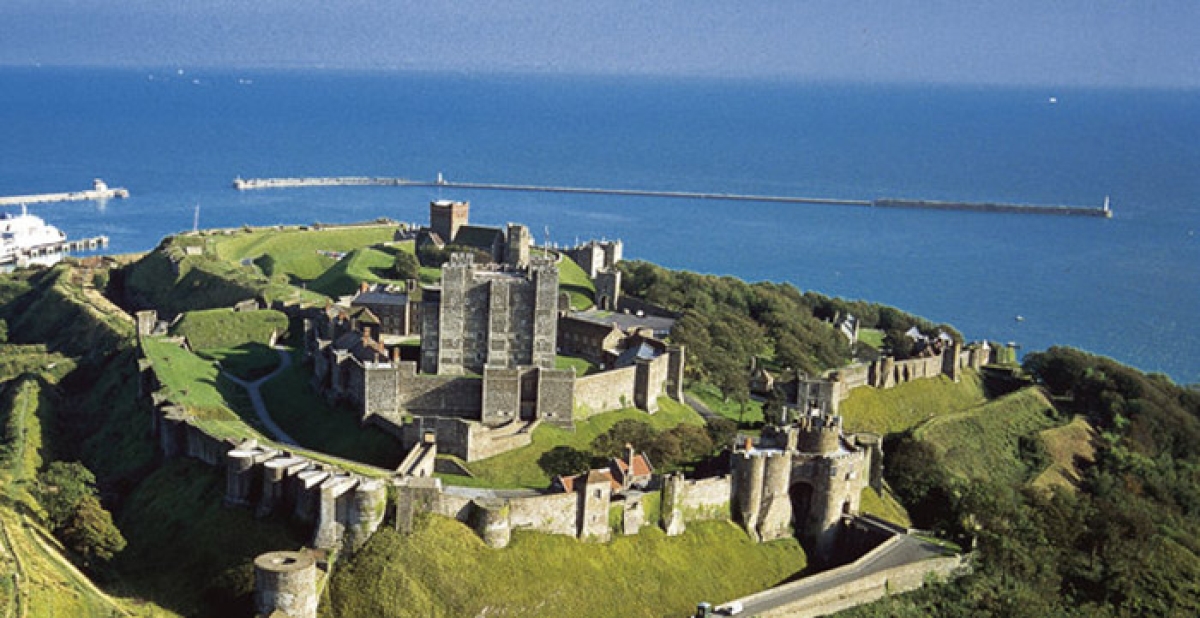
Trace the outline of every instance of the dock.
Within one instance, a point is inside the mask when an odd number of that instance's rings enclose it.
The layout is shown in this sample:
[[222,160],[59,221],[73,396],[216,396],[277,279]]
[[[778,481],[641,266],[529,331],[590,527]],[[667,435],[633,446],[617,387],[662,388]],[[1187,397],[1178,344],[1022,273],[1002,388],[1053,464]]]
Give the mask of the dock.
[[1102,207],[978,202],[936,201],[892,198],[857,199],[708,192],[607,188],[449,181],[440,174],[434,181],[414,180],[396,177],[310,177],[245,179],[238,177],[233,182],[233,187],[239,190],[306,187],[363,186],[426,187],[498,191],[576,194],[733,201],[767,203],[851,206],[881,208],[904,208],[1003,213],[1084,216],[1110,218],[1112,214],[1107,197]]
[[58,258],[66,254],[79,251],[92,251],[106,248],[109,243],[109,238],[103,235],[84,239],[70,240],[28,248],[7,256],[0,263],[0,267],[24,266],[30,264],[50,264],[56,262]]
[[73,192],[8,196],[0,197],[0,206],[25,205],[39,203],[48,203],[78,201],[92,201],[105,200],[113,198],[120,199],[128,198],[130,194],[126,188],[110,188],[101,179],[95,179],[93,185],[93,189]]

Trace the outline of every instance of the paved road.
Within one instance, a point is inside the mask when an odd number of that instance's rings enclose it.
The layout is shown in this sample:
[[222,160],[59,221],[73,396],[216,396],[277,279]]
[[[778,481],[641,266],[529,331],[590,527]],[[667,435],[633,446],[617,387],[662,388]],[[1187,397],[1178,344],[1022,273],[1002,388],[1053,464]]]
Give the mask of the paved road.
[[944,555],[943,550],[934,544],[923,541],[915,537],[905,535],[898,537],[899,542],[842,569],[835,574],[823,577],[819,574],[767,591],[744,603],[744,614],[755,615],[847,583],[854,580],[891,568]]
[[724,418],[710,409],[700,400],[685,393],[684,396],[685,403],[694,409],[707,421],[716,418]]
[[257,416],[267,430],[275,440],[285,445],[296,446],[301,446],[275,423],[269,414],[261,395],[260,386],[291,365],[291,355],[286,349],[279,347],[274,348],[280,357],[280,365],[271,373],[252,382],[247,382],[225,371],[221,371],[228,379],[246,389]]

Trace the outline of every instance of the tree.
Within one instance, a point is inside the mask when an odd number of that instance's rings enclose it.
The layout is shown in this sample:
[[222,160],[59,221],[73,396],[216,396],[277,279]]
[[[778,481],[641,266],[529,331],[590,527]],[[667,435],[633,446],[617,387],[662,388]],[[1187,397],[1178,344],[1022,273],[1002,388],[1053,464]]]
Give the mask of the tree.
[[625,419],[614,424],[609,430],[595,438],[591,445],[593,453],[600,458],[625,457],[625,444],[630,444],[637,448],[649,450],[649,446],[655,439],[656,433],[652,426],[642,421],[631,419]]
[[729,419],[719,417],[715,417],[707,420],[704,430],[708,433],[709,437],[715,448],[723,448],[730,447],[737,434],[737,424]]
[[397,279],[404,280],[417,279],[419,276],[420,265],[415,255],[406,251],[400,250],[396,255],[393,267],[393,273]]
[[126,541],[112,521],[111,515],[101,505],[97,498],[87,494],[77,505],[61,532],[62,539],[67,546],[84,558],[86,562],[91,563],[96,560],[105,561],[111,560],[115,554],[124,549]]
[[569,476],[582,473],[588,470],[590,466],[590,458],[589,454],[569,446],[561,445],[553,448],[541,455],[538,460],[538,466],[549,475],[554,476],[558,475]]
[[46,511],[51,529],[56,531],[64,527],[71,518],[79,504],[87,497],[95,495],[95,477],[88,469],[78,462],[53,461],[39,476],[39,500]]

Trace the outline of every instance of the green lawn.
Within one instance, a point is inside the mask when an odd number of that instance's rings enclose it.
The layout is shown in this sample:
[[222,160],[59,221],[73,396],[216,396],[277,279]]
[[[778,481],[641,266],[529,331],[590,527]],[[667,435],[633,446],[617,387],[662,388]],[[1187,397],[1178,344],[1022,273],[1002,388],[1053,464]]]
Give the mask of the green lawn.
[[172,335],[186,337],[193,350],[205,350],[227,348],[232,348],[251,343],[268,344],[273,333],[278,336],[288,333],[288,317],[280,312],[267,309],[263,310],[238,312],[228,308],[188,312],[172,327]]
[[714,412],[728,419],[742,424],[761,423],[764,419],[762,403],[754,400],[747,401],[744,405],[732,400],[727,401],[716,387],[702,383],[691,383],[686,390],[687,394],[700,400]]
[[968,370],[963,372],[961,381],[956,383],[944,376],[926,379],[920,379],[889,389],[877,389],[865,386],[853,390],[848,398],[840,404],[840,412],[844,419],[844,427],[847,432],[869,431],[882,434],[903,432],[933,417],[964,411],[986,402],[982,381],[978,373]]
[[878,329],[860,328],[859,333],[859,342],[876,349],[882,348],[885,332]]
[[599,370],[598,366],[583,358],[563,355],[557,355],[555,361],[555,369],[565,369],[574,368],[577,376],[583,376],[598,372]]
[[268,275],[283,274],[293,281],[312,281],[332,266],[337,260],[319,253],[321,251],[346,252],[391,240],[396,230],[395,225],[382,225],[314,230],[297,230],[252,229],[229,236],[211,236],[208,241],[213,251],[222,259],[236,262],[246,259],[254,259],[264,255],[271,257]]
[[354,293],[363,281],[374,283],[403,283],[391,278],[396,253],[400,251],[412,252],[412,242],[381,245],[360,248],[351,252],[314,280],[308,284],[308,288],[331,297],[345,296]]
[[394,469],[400,462],[404,453],[396,439],[374,426],[361,426],[355,414],[347,410],[331,408],[311,387],[309,370],[300,365],[302,355],[296,352],[291,366],[264,384],[261,389],[264,400],[273,420],[286,432],[304,447],[348,459],[376,466]]
[[404,536],[390,528],[382,528],[357,556],[343,563],[335,570],[325,615],[336,618],[376,616],[599,616],[648,617],[689,615],[699,601],[723,602],[778,584],[806,567],[805,554],[794,539],[757,544],[732,522],[704,522],[689,524],[686,534],[669,538],[656,527],[648,526],[637,536],[616,538],[608,544],[586,543],[570,537],[514,531],[511,546],[502,550],[488,549],[468,527],[447,518],[426,515],[412,535]]
[[271,373],[280,365],[279,353],[265,344],[259,343],[248,343],[232,348],[207,349],[196,353],[202,358],[219,363],[221,369],[247,381],[253,381]]
[[665,430],[680,424],[704,425],[702,418],[691,408],[662,396],[659,400],[660,411],[653,415],[632,408],[595,415],[584,421],[576,422],[574,431],[543,425],[539,426],[534,432],[529,446],[468,464],[475,478],[468,480],[461,476],[441,475],[448,483],[511,488],[544,488],[549,486],[551,479],[536,463],[541,455],[555,446],[566,445],[581,450],[588,450],[592,441],[619,421],[627,419],[643,420],[659,430]]
[[576,310],[581,310],[589,308],[594,304],[595,292],[594,284],[581,267],[573,261],[569,256],[563,255],[561,260],[558,264],[559,274],[559,289],[568,293],[571,303],[571,307]]

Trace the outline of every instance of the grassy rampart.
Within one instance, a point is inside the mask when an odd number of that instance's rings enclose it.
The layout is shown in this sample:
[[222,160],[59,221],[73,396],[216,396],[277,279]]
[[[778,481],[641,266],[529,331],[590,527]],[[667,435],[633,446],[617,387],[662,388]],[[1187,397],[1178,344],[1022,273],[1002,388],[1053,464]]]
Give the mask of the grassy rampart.
[[928,379],[919,379],[888,389],[865,387],[854,389],[846,400],[841,403],[840,408],[846,432],[868,431],[883,434],[904,432],[932,418],[967,410],[984,403],[986,399],[982,381],[978,373],[970,370],[963,372],[961,380],[957,383],[944,376]]
[[[232,262],[255,260],[268,276],[282,275],[291,281],[313,281],[339,261],[330,254],[347,252],[367,246],[390,241],[397,229],[395,225],[383,225],[298,229],[249,229],[225,236],[210,236],[207,249],[221,259]],[[265,264],[259,261],[264,255],[270,258]]]
[[914,431],[914,438],[932,445],[946,471],[958,477],[1008,483],[1021,483],[1033,472],[1022,458],[1018,440],[1026,436],[1036,438],[1039,432],[1058,425],[1052,405],[1039,388],[1031,387],[1004,396],[965,412],[942,416],[931,420]]
[[669,538],[654,526],[647,527],[636,537],[620,537],[607,544],[585,543],[569,537],[515,531],[510,547],[498,551],[487,548],[471,530],[456,521],[435,516],[420,518],[415,533],[405,537],[387,527],[380,530],[356,557],[338,566],[331,585],[327,615],[338,618],[377,616],[626,616],[687,616],[702,599],[720,603],[776,584],[805,568],[805,555],[795,540],[756,544],[739,527],[727,522],[690,523],[686,534]]
[[173,335],[186,337],[194,350],[205,350],[223,348],[232,348],[251,343],[268,344],[273,336],[286,333],[288,328],[288,317],[279,311],[267,310],[238,312],[228,308],[186,312],[172,330]]

